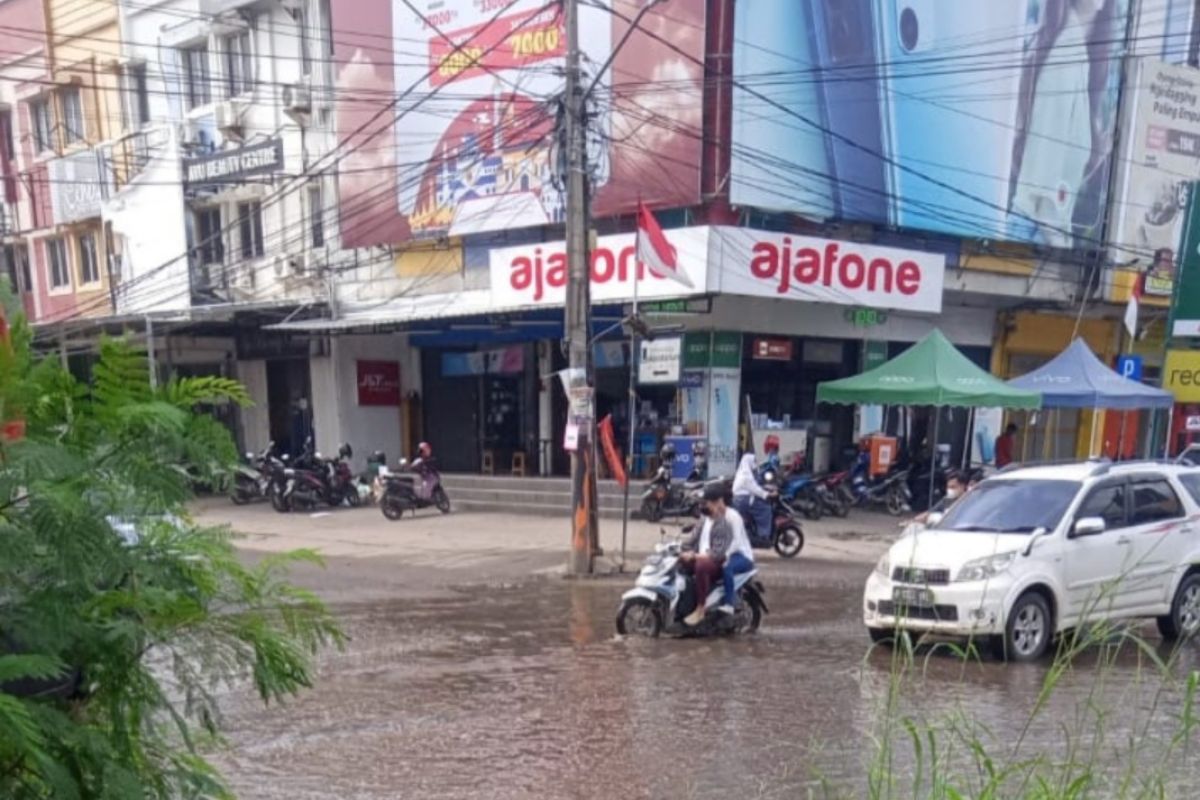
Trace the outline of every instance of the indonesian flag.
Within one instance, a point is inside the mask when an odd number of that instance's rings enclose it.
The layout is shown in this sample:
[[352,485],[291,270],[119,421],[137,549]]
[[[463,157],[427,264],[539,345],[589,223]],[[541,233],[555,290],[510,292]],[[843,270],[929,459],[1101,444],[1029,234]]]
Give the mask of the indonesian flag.
[[693,288],[693,284],[685,273],[678,267],[676,250],[671,246],[653,215],[643,203],[639,202],[638,207],[637,245],[636,249],[638,261],[646,266],[655,277],[671,279],[689,288]]
[[1139,272],[1136,277],[1128,301],[1124,316],[1124,326],[1132,339],[1136,339],[1138,313],[1140,300],[1144,290],[1145,274]]

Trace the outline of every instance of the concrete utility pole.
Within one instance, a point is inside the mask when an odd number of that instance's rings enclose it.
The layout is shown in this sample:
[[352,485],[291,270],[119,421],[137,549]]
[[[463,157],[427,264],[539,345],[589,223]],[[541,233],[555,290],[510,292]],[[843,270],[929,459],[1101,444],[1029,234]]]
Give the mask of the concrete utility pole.
[[[591,574],[593,553],[598,544],[597,496],[594,451],[595,429],[594,402],[591,392],[594,385],[590,341],[590,261],[588,249],[589,216],[586,155],[587,121],[580,63],[578,0],[564,0],[565,30],[567,49],[564,105],[566,164],[565,240],[568,265],[565,311],[565,333],[571,379],[567,381],[571,395],[569,404],[572,423],[578,426],[577,444],[571,456],[572,498],[572,534],[568,572],[573,575]],[[580,402],[580,395],[586,395],[586,402]]]

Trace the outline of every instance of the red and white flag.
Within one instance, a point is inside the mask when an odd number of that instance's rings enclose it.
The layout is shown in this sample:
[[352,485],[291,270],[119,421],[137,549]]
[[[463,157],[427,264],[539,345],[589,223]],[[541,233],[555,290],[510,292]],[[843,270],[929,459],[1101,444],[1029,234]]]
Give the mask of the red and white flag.
[[1124,316],[1124,326],[1132,339],[1136,339],[1139,305],[1144,289],[1145,273],[1138,273],[1131,290]]
[[639,202],[638,209],[637,238],[637,260],[648,268],[655,277],[671,279],[689,288],[693,288],[693,284],[686,274],[678,266],[676,249],[671,246],[654,216],[644,204]]

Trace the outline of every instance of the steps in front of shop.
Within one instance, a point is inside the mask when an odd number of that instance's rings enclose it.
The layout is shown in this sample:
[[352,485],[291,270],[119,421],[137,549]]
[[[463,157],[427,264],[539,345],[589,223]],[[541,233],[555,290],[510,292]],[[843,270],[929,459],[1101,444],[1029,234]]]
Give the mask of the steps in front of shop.
[[[461,474],[443,474],[442,480],[454,508],[466,511],[494,511],[506,513],[557,516],[569,515],[571,510],[571,481],[566,478],[518,477]],[[620,519],[622,511],[622,488],[614,481],[600,481],[598,486],[600,517]],[[630,506],[635,509],[640,501],[640,488],[636,481],[631,488]]]

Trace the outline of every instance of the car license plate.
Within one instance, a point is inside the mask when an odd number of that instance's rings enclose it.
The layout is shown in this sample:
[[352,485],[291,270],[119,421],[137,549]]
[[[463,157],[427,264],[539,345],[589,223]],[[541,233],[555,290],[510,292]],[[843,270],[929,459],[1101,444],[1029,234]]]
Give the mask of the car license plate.
[[914,587],[894,587],[893,592],[893,601],[900,605],[911,607],[925,607],[934,605],[934,601],[933,592],[929,589]]

